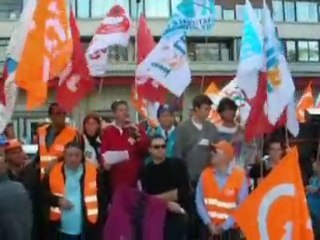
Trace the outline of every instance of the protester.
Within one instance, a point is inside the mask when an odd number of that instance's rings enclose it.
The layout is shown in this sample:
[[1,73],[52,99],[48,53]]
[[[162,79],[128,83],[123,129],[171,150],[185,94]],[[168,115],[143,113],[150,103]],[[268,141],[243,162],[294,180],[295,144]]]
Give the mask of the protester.
[[101,142],[101,120],[99,116],[93,113],[86,116],[83,122],[83,135],[85,151],[85,157],[93,163],[98,167],[99,165],[99,161]]
[[187,238],[187,228],[186,213],[190,192],[189,193],[190,188],[187,170],[183,162],[176,159],[171,159],[166,156],[166,141],[161,135],[156,135],[151,138],[151,142],[149,150],[152,161],[145,166],[142,172],[141,179],[142,188],[144,192],[162,199],[167,202],[168,212],[166,216],[165,231],[165,240],[182,240]]
[[320,163],[317,159],[313,164],[314,175],[310,179],[309,184],[306,188],[307,194],[307,199],[309,207],[311,217],[313,226],[314,232],[319,238],[320,236]]
[[9,140],[17,138],[16,137],[16,136],[13,123],[8,123],[5,128],[4,133],[4,134]]
[[177,127],[176,146],[176,156],[180,159],[185,160],[187,165],[189,174],[191,181],[197,182],[199,176],[201,172],[204,168],[208,162],[210,158],[210,143],[217,141],[218,135],[216,127],[211,123],[207,121],[211,108],[212,102],[208,96],[204,95],[197,95],[193,100],[193,114],[191,118],[182,123]]
[[143,161],[148,151],[149,140],[145,132],[141,129],[129,119],[129,113],[128,104],[124,101],[120,100],[112,103],[111,108],[114,114],[115,120],[112,124],[105,129],[103,134],[101,147],[102,163],[105,168],[110,170],[111,186],[114,191],[117,186],[125,184],[129,186],[136,186],[140,170],[143,164]]
[[249,176],[253,181],[253,187],[256,188],[260,181],[270,173],[274,166],[276,166],[284,156],[286,147],[282,140],[276,137],[272,138],[270,138],[267,144],[267,151],[268,155],[263,158],[265,159],[258,159],[257,163],[254,164],[249,171]]
[[43,220],[41,214],[41,190],[40,181],[38,177],[37,169],[34,162],[28,161],[27,156],[22,149],[22,145],[19,140],[15,139],[10,140],[5,148],[6,161],[8,170],[8,176],[12,181],[16,181],[22,183],[28,192],[32,205],[33,220],[32,237],[33,240],[41,239],[42,233],[41,224]]
[[218,131],[218,137],[220,141],[223,140],[230,142],[234,141],[235,140],[243,140],[241,139],[234,139],[239,136],[238,135],[240,128],[235,121],[236,115],[238,108],[236,104],[232,99],[228,98],[225,98],[221,99],[217,108],[217,112],[219,113],[221,120],[216,126]]
[[[232,212],[248,197],[248,189],[245,171],[241,168],[235,165],[232,161],[235,155],[234,147],[229,143],[225,141],[221,141],[213,146],[211,164],[202,173],[197,186],[196,195],[196,204],[198,213],[203,223],[211,236],[220,235],[220,240],[240,240],[240,233],[236,227],[234,220],[231,216]],[[208,236],[201,238],[204,239],[208,239]]]
[[66,113],[64,109],[60,107],[58,103],[53,103],[49,106],[49,110],[48,112],[51,123],[43,126],[38,129],[37,137],[38,141],[39,149],[36,159],[37,162],[40,162],[40,172],[42,178],[45,173],[55,162],[60,161],[63,155],[64,148],[69,142],[73,142],[82,143],[82,139],[80,135],[76,129],[66,124]]
[[102,230],[102,211],[106,210],[106,205],[102,202],[104,198],[101,184],[100,183],[98,171],[95,165],[85,160],[83,150],[81,145],[76,143],[68,143],[64,152],[64,161],[56,164],[48,175],[44,178],[45,194],[45,198],[50,207],[50,219],[48,228],[49,230],[47,240],[93,239],[100,239]]
[[166,143],[166,156],[170,158],[174,157],[175,153],[176,131],[176,129],[174,123],[174,111],[167,105],[162,105],[158,108],[157,117],[159,122],[159,126],[156,128],[149,127],[148,130],[148,135],[152,137],[152,136],[159,135],[163,137],[165,139]]
[[34,240],[31,238],[32,224],[32,206],[27,193],[25,189],[21,183],[15,182],[10,180],[7,173],[7,166],[5,162],[5,144],[7,144],[7,140],[2,136],[0,136],[0,239],[7,240]]
[[[177,127],[176,134],[176,157],[186,162],[189,176],[194,196],[194,191],[199,177],[202,171],[206,166],[210,158],[210,151],[211,153],[210,143],[216,142],[218,138],[217,128],[207,120],[211,109],[212,101],[205,95],[198,95],[193,100],[193,106],[191,118],[182,123]],[[191,200],[189,212],[190,214],[190,226],[189,228],[190,232],[189,236],[191,240],[199,238],[199,225],[200,223],[193,200]]]

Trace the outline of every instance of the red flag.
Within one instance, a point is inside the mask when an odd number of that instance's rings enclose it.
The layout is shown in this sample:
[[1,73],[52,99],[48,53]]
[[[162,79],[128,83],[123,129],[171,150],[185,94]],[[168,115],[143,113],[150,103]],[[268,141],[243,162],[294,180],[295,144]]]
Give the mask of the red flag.
[[74,107],[91,92],[94,88],[94,83],[91,77],[90,77],[86,59],[83,50],[80,39],[80,35],[73,12],[71,10],[70,17],[70,24],[73,41],[74,48],[73,55],[71,61],[68,66],[63,72],[60,77],[59,81],[59,85],[57,89],[57,101],[67,112],[71,112]]
[[[165,103],[165,99],[168,91],[157,82],[149,78],[139,77],[141,78],[136,78],[136,82],[137,92],[140,97],[153,102]],[[138,64],[142,62],[152,50],[156,44],[154,40],[150,30],[147,25],[146,19],[142,16],[140,16],[139,25],[137,35],[137,48]]]
[[2,81],[1,79],[0,81],[0,104],[1,102],[4,106],[6,104],[5,89],[5,82],[8,76],[8,69],[6,61],[3,67]]
[[265,111],[265,105],[267,102],[267,75],[265,72],[261,72],[259,76],[260,80],[256,96],[248,103],[251,105],[251,109],[246,125],[246,140],[250,142],[252,140],[256,137],[264,136],[263,134],[271,133],[276,130],[276,129],[285,125],[287,120],[286,115],[286,111],[284,111],[277,124],[273,125],[269,123],[268,118]]

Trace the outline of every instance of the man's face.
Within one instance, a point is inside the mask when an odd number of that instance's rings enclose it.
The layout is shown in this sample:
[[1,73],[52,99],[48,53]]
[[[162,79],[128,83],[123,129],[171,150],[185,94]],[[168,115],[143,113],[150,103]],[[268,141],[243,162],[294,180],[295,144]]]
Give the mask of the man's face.
[[199,120],[206,121],[208,118],[211,110],[211,106],[210,105],[203,104],[200,108],[196,108],[194,112],[198,116]]
[[281,143],[271,143],[269,147],[268,153],[271,161],[276,162],[280,160],[281,160],[283,154],[283,150],[281,146]]
[[174,122],[174,116],[169,112],[165,112],[161,114],[159,118],[160,125],[164,128],[171,128]]
[[226,121],[229,122],[233,122],[235,120],[236,112],[234,110],[230,109],[227,109],[222,112],[221,113],[221,118]]
[[20,166],[24,164],[26,160],[26,155],[23,151],[22,148],[16,148],[14,149],[8,150],[6,153],[6,158],[8,163],[13,165],[16,166]]
[[222,151],[218,150],[215,151],[217,152],[212,152],[211,163],[212,166],[221,166],[219,165],[224,164],[228,162],[228,158],[227,157]]
[[66,113],[61,107],[57,106],[55,107],[54,107],[50,116],[50,118],[52,122],[53,123],[58,126],[62,126],[65,125],[66,115]]
[[119,104],[121,105],[118,105],[116,110],[115,113],[115,118],[119,121],[123,122],[127,120],[129,117],[129,111],[128,106],[124,104]]
[[159,159],[160,158],[165,158],[166,152],[166,144],[164,140],[160,138],[158,139],[153,139],[150,146],[149,151],[152,157]]
[[100,127],[99,124],[96,119],[92,118],[91,118],[85,123],[85,127],[84,125],[87,134],[90,136],[95,136]]
[[81,163],[83,158],[83,154],[81,150],[79,148],[73,147],[71,147],[67,149],[66,148],[64,156],[65,162],[69,168],[74,169],[78,168],[79,167]]

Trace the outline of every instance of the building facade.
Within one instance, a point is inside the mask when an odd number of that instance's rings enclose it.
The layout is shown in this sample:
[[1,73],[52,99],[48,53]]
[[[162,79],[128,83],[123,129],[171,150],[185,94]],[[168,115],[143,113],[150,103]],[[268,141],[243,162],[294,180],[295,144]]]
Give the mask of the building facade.
[[[203,91],[212,80],[222,86],[234,77],[236,71],[239,54],[242,29],[242,13],[245,0],[216,0],[216,23],[212,31],[205,33],[195,31],[188,35],[188,52],[193,79],[191,85],[186,91],[183,97],[184,114],[186,117],[193,96]],[[272,9],[279,36],[283,42],[286,54],[297,88],[302,89],[312,79],[316,87],[320,80],[320,0],[268,0],[267,2]],[[81,105],[72,116],[71,121],[79,124],[82,115],[89,111],[97,111],[103,115],[108,116],[111,102],[117,99],[130,100],[130,87],[134,80],[135,62],[135,26],[131,33],[132,37],[128,48],[114,47],[110,51],[109,60],[112,64],[109,70],[104,75],[96,79],[98,90],[89,98],[81,103]],[[160,38],[168,19],[180,0],[141,0],[138,10],[136,0],[119,0],[128,11],[135,22],[139,12],[143,12],[147,19],[150,28],[156,40]],[[74,10],[78,19],[83,45],[87,47],[102,18],[115,2],[108,0],[72,0]],[[27,0],[1,0],[0,5],[0,65],[4,63],[6,47],[12,31]],[[38,123],[44,121],[47,116],[46,107],[33,112],[25,112],[25,98],[24,93],[20,92],[13,121],[20,137],[30,140]],[[258,17],[261,17],[262,0],[251,0]],[[48,104],[54,100],[54,90],[51,89]]]

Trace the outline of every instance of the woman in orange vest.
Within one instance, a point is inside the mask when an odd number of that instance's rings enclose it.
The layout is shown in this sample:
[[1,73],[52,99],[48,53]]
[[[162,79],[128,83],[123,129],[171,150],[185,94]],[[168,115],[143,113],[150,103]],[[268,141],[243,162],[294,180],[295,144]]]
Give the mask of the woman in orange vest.
[[50,207],[48,233],[47,240],[65,240],[100,239],[101,229],[103,221],[101,211],[106,209],[104,198],[100,184],[98,171],[95,165],[85,160],[82,146],[76,143],[71,143],[66,146],[64,153],[64,162],[59,162],[54,166],[49,174],[44,178],[45,190],[45,199]]
[[240,239],[240,234],[231,215],[232,211],[248,196],[248,186],[245,173],[243,169],[235,165],[234,160],[235,152],[233,146],[229,143],[225,141],[221,141],[213,146],[211,164],[203,171],[199,180],[196,191],[196,205],[198,214],[210,234],[210,235],[201,239],[208,239],[213,236],[217,239],[222,240],[236,240]]

